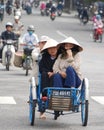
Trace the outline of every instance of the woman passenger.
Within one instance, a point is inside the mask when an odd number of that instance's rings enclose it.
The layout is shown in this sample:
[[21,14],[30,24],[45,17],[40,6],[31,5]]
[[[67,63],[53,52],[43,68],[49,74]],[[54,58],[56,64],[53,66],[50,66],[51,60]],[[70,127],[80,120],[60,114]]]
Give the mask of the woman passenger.
[[70,88],[72,87],[77,88],[81,85],[81,81],[82,77],[80,69],[80,61],[79,52],[83,50],[83,48],[81,46],[74,38],[70,37],[66,39],[60,43],[59,44],[62,48],[63,46],[63,50],[62,54],[60,54],[55,62],[54,66],[53,67],[54,77],[53,82],[54,80],[53,86],[56,87],[65,87]]

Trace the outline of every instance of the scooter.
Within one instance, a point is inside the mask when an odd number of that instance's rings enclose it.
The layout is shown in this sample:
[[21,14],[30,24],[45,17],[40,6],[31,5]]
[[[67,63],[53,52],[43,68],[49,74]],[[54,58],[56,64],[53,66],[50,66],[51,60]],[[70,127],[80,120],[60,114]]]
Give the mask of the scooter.
[[103,30],[102,28],[96,28],[98,29],[94,30],[93,37],[95,43],[97,40],[99,40],[100,44],[102,42],[102,38]]
[[12,5],[6,5],[6,13],[9,15],[13,14],[12,13]]
[[6,70],[10,71],[9,70],[10,66],[13,66],[14,64],[15,50],[14,44],[18,41],[15,40],[3,40],[4,43],[5,41],[5,46],[3,47],[2,58],[2,63],[5,67],[6,65]]
[[55,20],[56,16],[56,14],[57,13],[53,12],[50,14],[50,18],[52,21]]
[[23,45],[27,48],[22,49],[24,50],[24,56],[23,69],[26,70],[25,76],[26,75],[27,76],[29,72],[30,69],[31,71],[32,67],[32,58],[31,54],[33,50],[33,46],[35,45],[29,45],[25,44]]
[[3,21],[4,15],[4,5],[0,5],[0,20]]
[[50,12],[49,8],[46,8],[45,13],[46,11],[46,16],[49,16]]
[[58,9],[57,11],[57,15],[60,16],[61,16],[63,11],[61,10],[63,9]]
[[46,10],[42,9],[39,11],[41,12],[41,16],[44,16],[45,15],[45,11]]

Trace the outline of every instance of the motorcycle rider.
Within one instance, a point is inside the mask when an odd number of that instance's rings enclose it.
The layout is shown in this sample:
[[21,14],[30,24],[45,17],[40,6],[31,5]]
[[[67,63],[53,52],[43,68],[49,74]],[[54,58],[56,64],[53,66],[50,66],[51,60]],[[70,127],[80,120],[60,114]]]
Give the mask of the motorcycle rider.
[[23,26],[25,26],[21,23],[23,22],[20,22],[19,16],[15,16],[14,19],[13,27],[13,31],[17,36],[17,38],[19,38],[21,34],[22,30],[23,32]]
[[81,15],[82,16],[81,19],[84,20],[82,19],[87,18],[87,22],[89,19],[89,15],[88,14],[87,7],[86,7],[82,10]]
[[50,10],[51,14],[54,13],[56,13],[57,9],[55,4],[52,4],[52,6]]
[[4,10],[5,6],[4,5],[4,1],[2,1],[4,0],[0,1],[0,20],[3,21],[4,14]]
[[46,9],[46,5],[44,1],[43,1],[40,6],[40,7],[41,14],[43,10],[44,12],[42,13],[44,13]]
[[[13,27],[13,24],[11,22],[7,22],[5,28],[6,26],[6,30],[1,33],[1,39],[3,40],[17,40],[15,33],[12,31]],[[5,45],[6,44],[5,41],[3,41],[3,45],[1,49],[0,47],[0,57],[2,60],[2,52]]]
[[104,26],[100,15],[98,13],[95,17],[94,15],[93,22],[94,34],[95,37],[96,35],[96,30],[99,28],[103,28],[103,26]]
[[13,31],[15,34],[17,38],[17,42],[15,46],[16,51],[18,51],[18,49],[19,37],[20,37],[23,30],[24,25],[20,22],[19,16],[15,16],[14,19],[13,27]]
[[[35,32],[35,29],[33,25],[29,25],[27,29],[27,33],[23,35],[23,42],[25,45],[23,49],[24,49],[24,53],[22,62],[22,66],[25,58],[25,54],[28,50],[29,51],[31,54],[33,50],[36,45],[36,47],[40,45],[38,43],[39,41],[37,35],[33,32]],[[33,47],[30,48],[32,49],[28,49],[28,46],[26,45],[29,45]],[[35,45],[33,46],[31,45]]]
[[13,1],[14,0],[8,0],[6,4],[6,12],[8,13],[10,12],[8,12],[10,8],[12,11]]
[[61,2],[59,2],[57,6],[58,11],[59,10],[63,10],[63,3]]
[[46,15],[49,16],[51,7],[52,7],[52,0],[48,1],[46,3],[46,9],[45,12],[46,10]]
[[52,4],[52,0],[49,0],[46,4],[46,8],[49,9],[51,8]]

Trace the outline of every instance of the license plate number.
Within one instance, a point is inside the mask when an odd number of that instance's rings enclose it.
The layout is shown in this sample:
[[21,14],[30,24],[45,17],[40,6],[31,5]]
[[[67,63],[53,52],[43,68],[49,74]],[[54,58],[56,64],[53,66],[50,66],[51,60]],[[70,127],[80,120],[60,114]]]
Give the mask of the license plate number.
[[52,92],[52,96],[70,96],[71,94],[71,92],[67,90],[55,90],[53,91]]

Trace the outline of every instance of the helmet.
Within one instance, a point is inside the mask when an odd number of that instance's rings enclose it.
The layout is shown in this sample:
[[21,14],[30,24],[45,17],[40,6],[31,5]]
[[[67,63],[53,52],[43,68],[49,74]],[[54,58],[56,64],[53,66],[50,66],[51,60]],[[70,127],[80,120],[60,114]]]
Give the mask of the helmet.
[[14,19],[19,19],[19,16],[15,16]]
[[7,22],[6,25],[6,27],[9,26],[13,27],[13,24],[11,22]]
[[56,7],[56,5],[54,4],[51,5],[54,7]]
[[33,25],[29,25],[27,31],[35,31],[34,26]]
[[96,16],[97,21],[98,20],[102,19],[101,18],[101,17],[98,13]]

